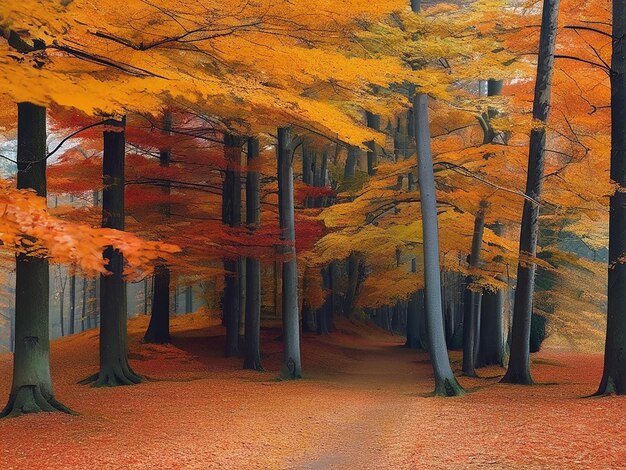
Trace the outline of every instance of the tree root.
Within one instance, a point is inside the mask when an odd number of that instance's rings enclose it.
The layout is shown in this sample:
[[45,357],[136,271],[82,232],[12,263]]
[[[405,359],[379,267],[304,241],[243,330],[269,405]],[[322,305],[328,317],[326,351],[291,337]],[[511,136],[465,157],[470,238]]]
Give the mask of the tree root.
[[0,414],[0,418],[9,417],[16,417],[25,414],[43,412],[63,412],[69,414],[76,415],[77,413],[60,403],[52,396],[46,397],[41,391],[40,387],[36,385],[24,385],[18,389],[18,391],[10,396],[8,404]]
[[507,384],[530,385],[534,385],[534,382],[531,377],[529,373],[523,372],[514,372],[509,368],[502,379],[501,378],[500,383]]
[[85,385],[90,384],[94,387],[111,387],[125,385],[132,385],[141,383],[145,381],[145,378],[133,372],[128,365],[124,366],[118,363],[118,365],[103,367],[99,372],[88,377],[78,382],[80,384]]
[[436,381],[436,385],[433,394],[434,396],[449,397],[454,397],[463,396],[466,394],[465,390],[461,387],[456,378],[445,378],[443,381],[439,380]]

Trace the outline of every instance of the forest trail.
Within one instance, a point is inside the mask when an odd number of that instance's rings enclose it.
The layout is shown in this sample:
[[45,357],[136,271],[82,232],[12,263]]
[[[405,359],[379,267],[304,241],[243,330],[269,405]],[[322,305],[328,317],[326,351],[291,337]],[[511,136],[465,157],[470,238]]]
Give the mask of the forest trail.
[[[535,357],[533,367],[535,380],[553,385],[519,387],[496,384],[501,368],[479,369],[482,379],[460,378],[461,383],[473,393],[454,399],[426,397],[433,387],[431,368],[426,354],[402,348],[403,338],[392,336],[370,325],[338,319],[338,331],[328,336],[302,335],[304,380],[284,383],[276,380],[281,354],[280,329],[268,327],[262,330],[265,372],[242,371],[240,358],[223,358],[224,340],[218,321],[200,313],[172,319],[173,346],[142,345],[139,341],[149,318],[141,317],[129,322],[131,363],[137,371],[153,379],[138,386],[96,389],[75,383],[94,371],[97,364],[97,332],[93,330],[52,342],[52,365],[57,397],[81,415],[42,414],[0,421],[0,469],[120,469],[204,469],[209,468],[258,469],[451,469],[464,468],[517,469],[622,468],[626,458],[624,398],[587,399],[580,398],[594,391],[601,371],[601,356],[548,350]],[[0,395],[6,397],[9,392],[11,355],[0,355]],[[460,353],[452,351],[454,370],[460,368]]]

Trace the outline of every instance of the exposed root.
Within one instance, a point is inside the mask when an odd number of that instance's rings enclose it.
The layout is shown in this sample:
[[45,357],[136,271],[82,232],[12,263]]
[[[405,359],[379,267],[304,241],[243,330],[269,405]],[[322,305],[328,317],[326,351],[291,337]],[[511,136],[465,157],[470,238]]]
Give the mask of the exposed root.
[[451,397],[456,397],[463,396],[467,393],[465,391],[454,377],[452,378],[447,378],[442,381],[436,381],[436,386],[432,396]]
[[25,414],[44,412],[62,412],[75,415],[78,414],[60,403],[52,396],[46,397],[43,395],[39,386],[31,385],[26,385],[19,388],[17,392],[11,395],[8,403],[2,412],[0,412],[0,418],[9,417],[16,417]]
[[90,384],[94,387],[111,387],[125,385],[132,385],[141,383],[145,381],[145,378],[134,373],[127,364],[123,365],[119,364],[113,366],[109,366],[102,369],[97,373],[82,380],[78,383],[85,385]]
[[265,371],[263,370],[265,370],[262,365],[260,359],[258,357],[251,360],[246,360],[245,359],[243,368],[247,370]]
[[534,382],[529,373],[525,372],[519,372],[513,371],[509,368],[504,376],[500,381],[500,383],[507,384],[530,385],[534,385]]

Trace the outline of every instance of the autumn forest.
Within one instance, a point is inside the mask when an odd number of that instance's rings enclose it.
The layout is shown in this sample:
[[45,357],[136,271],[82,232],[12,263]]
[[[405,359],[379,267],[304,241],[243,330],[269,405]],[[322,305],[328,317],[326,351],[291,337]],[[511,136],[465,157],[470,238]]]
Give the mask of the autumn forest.
[[521,469],[624,468],[625,451],[626,329],[626,0],[221,0],[0,0],[0,469],[170,468]]

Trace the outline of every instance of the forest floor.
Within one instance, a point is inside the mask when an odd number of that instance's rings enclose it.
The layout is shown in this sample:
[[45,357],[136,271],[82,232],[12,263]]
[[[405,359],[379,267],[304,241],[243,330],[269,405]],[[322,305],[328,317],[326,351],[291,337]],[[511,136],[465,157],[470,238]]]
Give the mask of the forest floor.
[[[534,378],[540,385],[528,387],[497,384],[500,368],[480,369],[481,379],[459,378],[471,392],[463,398],[427,398],[434,385],[427,355],[404,349],[402,339],[366,324],[341,321],[337,332],[325,337],[305,333],[302,344],[305,379],[293,382],[275,381],[281,358],[280,329],[263,329],[264,362],[267,372],[242,371],[240,359],[222,358],[223,339],[221,327],[205,315],[195,314],[173,318],[173,346],[142,345],[139,341],[149,319],[141,317],[129,322],[131,363],[135,370],[153,380],[136,386],[97,389],[75,383],[97,370],[97,331],[93,330],[52,342],[52,369],[57,398],[81,415],[39,414],[0,421],[0,469],[211,468],[381,469],[533,468],[626,468],[626,398],[583,398],[594,391],[601,374],[601,356],[548,349],[533,358]],[[0,357],[0,398],[5,401],[10,387],[11,356],[3,353]],[[460,352],[451,353],[455,369],[460,368]]]

